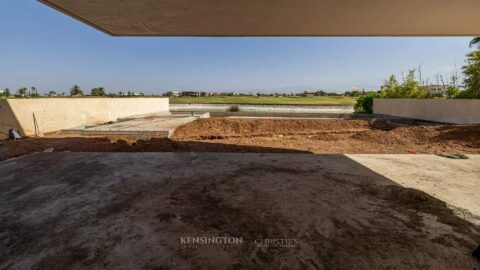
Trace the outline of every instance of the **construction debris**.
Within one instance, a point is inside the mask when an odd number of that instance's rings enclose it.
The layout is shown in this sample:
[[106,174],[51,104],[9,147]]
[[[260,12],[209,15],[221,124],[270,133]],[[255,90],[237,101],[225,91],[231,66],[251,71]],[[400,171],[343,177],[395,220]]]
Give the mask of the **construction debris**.
[[469,159],[469,157],[465,155],[461,154],[452,154],[440,153],[442,154],[437,154],[437,156],[453,159]]
[[9,132],[9,139],[13,140],[17,140],[22,139],[22,137],[19,132],[18,130],[10,129]]

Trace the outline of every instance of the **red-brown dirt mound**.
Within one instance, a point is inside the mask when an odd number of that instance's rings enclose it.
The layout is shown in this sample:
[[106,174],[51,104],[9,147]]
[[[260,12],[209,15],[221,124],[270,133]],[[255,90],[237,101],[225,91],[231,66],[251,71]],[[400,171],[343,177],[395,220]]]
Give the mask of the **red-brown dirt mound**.
[[89,152],[256,152],[331,153],[389,153],[393,154],[412,153],[480,153],[480,125],[444,125],[427,123],[405,122],[395,122],[384,120],[312,120],[274,119],[242,119],[213,118],[199,120],[179,127],[171,139],[155,139],[147,141],[124,137],[103,138],[81,137],[70,137],[61,134],[44,138],[33,138],[17,141],[0,141],[0,160],[52,148],[56,151]]

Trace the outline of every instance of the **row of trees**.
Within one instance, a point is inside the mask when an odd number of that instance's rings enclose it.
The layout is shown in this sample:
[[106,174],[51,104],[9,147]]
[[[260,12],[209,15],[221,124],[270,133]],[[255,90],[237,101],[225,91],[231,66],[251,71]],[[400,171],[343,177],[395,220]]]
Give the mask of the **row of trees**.
[[[15,92],[15,96],[29,96],[34,97],[39,96],[37,89],[35,87],[31,87],[30,89],[26,87],[21,87],[23,88],[18,89],[16,93]],[[0,96],[10,97],[12,94],[9,88],[5,88],[0,94]]]
[[[129,91],[125,92],[120,91],[117,93],[108,93],[108,95],[103,87],[97,87],[90,90],[90,96],[106,96],[110,97],[125,96],[144,96],[144,94],[142,93],[137,94],[133,92]],[[70,95],[73,96],[84,96],[84,94],[80,87],[78,85],[74,85],[71,89],[70,91]]]
[[440,92],[435,92],[439,88],[433,89],[432,86],[423,84],[417,79],[416,75],[417,69],[413,69],[408,71],[407,75],[403,76],[402,81],[400,83],[394,75],[393,75],[387,80],[381,88],[381,91],[378,97],[391,98],[432,98],[441,97],[452,98],[465,97],[466,92],[461,90],[458,84],[459,79],[457,74],[452,74],[449,81],[446,83],[443,78],[444,77],[439,76],[442,83],[441,85],[437,83],[436,87],[441,87],[442,91]]
[[[90,90],[90,96],[106,96],[110,97],[125,96],[143,96],[143,93],[137,94],[133,92],[128,91],[124,93],[121,91],[117,93],[107,93],[103,87],[97,87]],[[30,89],[26,87],[22,87],[17,90],[14,95],[16,97],[39,97],[38,91],[35,87],[31,87]],[[70,96],[83,96],[85,95],[80,86],[74,85],[70,90]],[[45,94],[50,97],[57,96],[66,96],[65,92],[59,93],[52,90]],[[8,97],[13,96],[9,88],[7,88],[2,92],[0,92],[0,96]]]
[[402,82],[399,82],[395,76],[393,75],[387,80],[381,88],[380,97],[391,98],[430,98],[434,97],[457,98],[480,98],[480,38],[474,38],[470,44],[471,47],[476,46],[478,50],[472,52],[467,55],[466,65],[462,67],[464,78],[463,84],[464,84],[463,90],[460,88],[458,75],[453,73],[446,84],[442,76],[437,77],[437,86],[440,80],[446,93],[433,93],[429,91],[428,87],[418,80],[416,76],[417,70],[419,73],[419,77],[421,77],[421,70],[414,69],[409,71],[406,76],[403,76]]
[[9,97],[11,96],[11,93],[9,88],[7,88],[2,92],[1,91],[0,96]]
[[[357,112],[362,112],[371,113],[373,109],[373,98],[432,98],[436,97],[451,98],[480,98],[480,37],[471,40],[470,47],[476,46],[478,49],[470,53],[467,56],[466,64],[461,68],[464,76],[463,87],[459,87],[459,79],[456,73],[452,74],[447,84],[441,76],[437,77],[437,86],[442,82],[444,92],[440,93],[436,93],[429,91],[429,87],[424,84],[421,80],[421,72],[420,68],[411,70],[403,77],[401,82],[393,75],[387,80],[381,88],[380,93],[370,93],[359,98],[355,107]],[[420,81],[415,77],[418,70]]]

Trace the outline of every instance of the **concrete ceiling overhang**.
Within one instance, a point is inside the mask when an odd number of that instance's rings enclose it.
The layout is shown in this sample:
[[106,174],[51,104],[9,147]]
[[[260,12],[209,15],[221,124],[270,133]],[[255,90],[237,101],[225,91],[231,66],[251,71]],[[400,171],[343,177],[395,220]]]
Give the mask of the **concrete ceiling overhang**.
[[38,0],[62,12],[113,36],[475,36],[480,35],[480,0]]

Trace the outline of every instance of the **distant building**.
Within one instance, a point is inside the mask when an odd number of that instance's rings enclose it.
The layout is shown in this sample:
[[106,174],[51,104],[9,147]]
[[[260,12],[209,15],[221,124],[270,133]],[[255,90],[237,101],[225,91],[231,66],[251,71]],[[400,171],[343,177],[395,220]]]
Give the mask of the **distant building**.
[[317,91],[304,91],[304,96],[307,97],[312,97],[317,95]]
[[178,91],[170,91],[166,93],[165,92],[165,96],[170,97],[178,97],[180,96],[180,92]]
[[198,91],[199,92],[191,91],[183,91],[185,92],[181,92],[181,96],[184,97],[197,97],[206,96],[206,92],[202,92]]
[[444,94],[446,93],[449,86],[450,85],[430,85],[426,87],[426,91],[431,94]]

